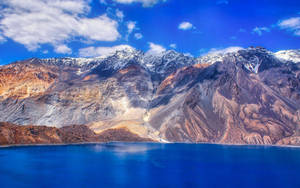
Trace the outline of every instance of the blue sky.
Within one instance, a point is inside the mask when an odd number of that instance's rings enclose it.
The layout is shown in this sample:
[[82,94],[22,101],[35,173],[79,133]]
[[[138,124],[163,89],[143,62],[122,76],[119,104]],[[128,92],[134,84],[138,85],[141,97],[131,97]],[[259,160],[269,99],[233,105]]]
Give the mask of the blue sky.
[[50,57],[84,57],[106,55],[120,49],[130,46],[134,48],[155,53],[170,49],[196,56],[212,51],[219,50],[229,47],[238,47],[261,46],[273,51],[285,49],[300,49],[300,1],[292,0],[188,0],[21,0],[0,0],[0,64],[5,64],[17,60],[33,57],[45,58]]

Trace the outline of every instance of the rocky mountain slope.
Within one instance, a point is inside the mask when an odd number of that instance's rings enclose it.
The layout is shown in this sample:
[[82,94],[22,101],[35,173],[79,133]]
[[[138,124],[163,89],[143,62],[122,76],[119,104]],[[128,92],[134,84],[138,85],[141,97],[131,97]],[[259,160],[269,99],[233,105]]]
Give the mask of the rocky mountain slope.
[[[250,48],[228,53],[210,55],[198,58],[183,55],[174,51],[167,51],[157,55],[151,55],[130,48],[117,52],[113,55],[107,57],[91,58],[31,59],[17,62],[4,66],[0,66],[0,121],[14,123],[13,128],[8,128],[0,124],[0,143],[4,144],[3,131],[19,129],[18,135],[24,132],[31,137],[29,128],[40,127],[43,139],[48,131],[60,132],[71,125],[86,127],[79,131],[84,136],[77,140],[72,137],[73,132],[78,132],[78,129],[69,129],[69,134],[58,133],[51,133],[56,140],[46,139],[46,143],[105,141],[115,140],[115,134],[122,141],[136,141],[149,140],[161,142],[202,142],[236,144],[263,144],[300,145],[300,65],[298,60],[300,52],[296,50],[282,51],[273,53],[263,48]],[[102,134],[107,135],[105,140],[97,138]],[[32,143],[44,142],[33,138]],[[24,143],[19,140],[11,143]],[[92,137],[84,135],[89,132]],[[66,142],[65,137],[71,138]]]

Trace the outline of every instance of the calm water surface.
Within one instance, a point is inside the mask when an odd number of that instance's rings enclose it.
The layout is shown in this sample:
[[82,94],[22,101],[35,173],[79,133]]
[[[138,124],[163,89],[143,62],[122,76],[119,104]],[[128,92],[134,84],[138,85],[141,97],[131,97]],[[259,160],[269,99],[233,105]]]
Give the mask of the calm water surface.
[[231,146],[196,144],[140,144],[111,143],[107,144],[72,145],[66,146],[44,146],[22,147],[0,148],[0,188],[31,187],[39,187],[43,188],[52,187],[120,187],[141,188],[148,187],[152,188],[165,187],[275,187],[300,187],[300,148],[263,147],[253,146]]

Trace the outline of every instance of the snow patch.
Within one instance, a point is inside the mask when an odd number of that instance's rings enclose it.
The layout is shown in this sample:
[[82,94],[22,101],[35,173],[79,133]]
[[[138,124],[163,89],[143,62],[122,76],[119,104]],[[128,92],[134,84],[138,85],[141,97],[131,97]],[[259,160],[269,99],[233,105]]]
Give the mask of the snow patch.
[[281,60],[285,63],[287,62],[300,63],[300,50],[282,50],[284,51],[279,51],[275,53],[274,52],[275,57],[276,57]]

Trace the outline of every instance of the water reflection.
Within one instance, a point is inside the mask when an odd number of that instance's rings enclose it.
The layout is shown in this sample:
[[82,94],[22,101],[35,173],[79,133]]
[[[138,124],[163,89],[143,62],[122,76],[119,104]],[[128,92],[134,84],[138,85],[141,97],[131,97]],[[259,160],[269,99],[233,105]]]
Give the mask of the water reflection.
[[123,153],[132,154],[143,154],[147,151],[155,149],[155,147],[147,144],[139,144],[113,143],[108,143],[106,144],[97,144],[92,147],[95,152],[104,152],[106,151],[113,152],[121,154]]

